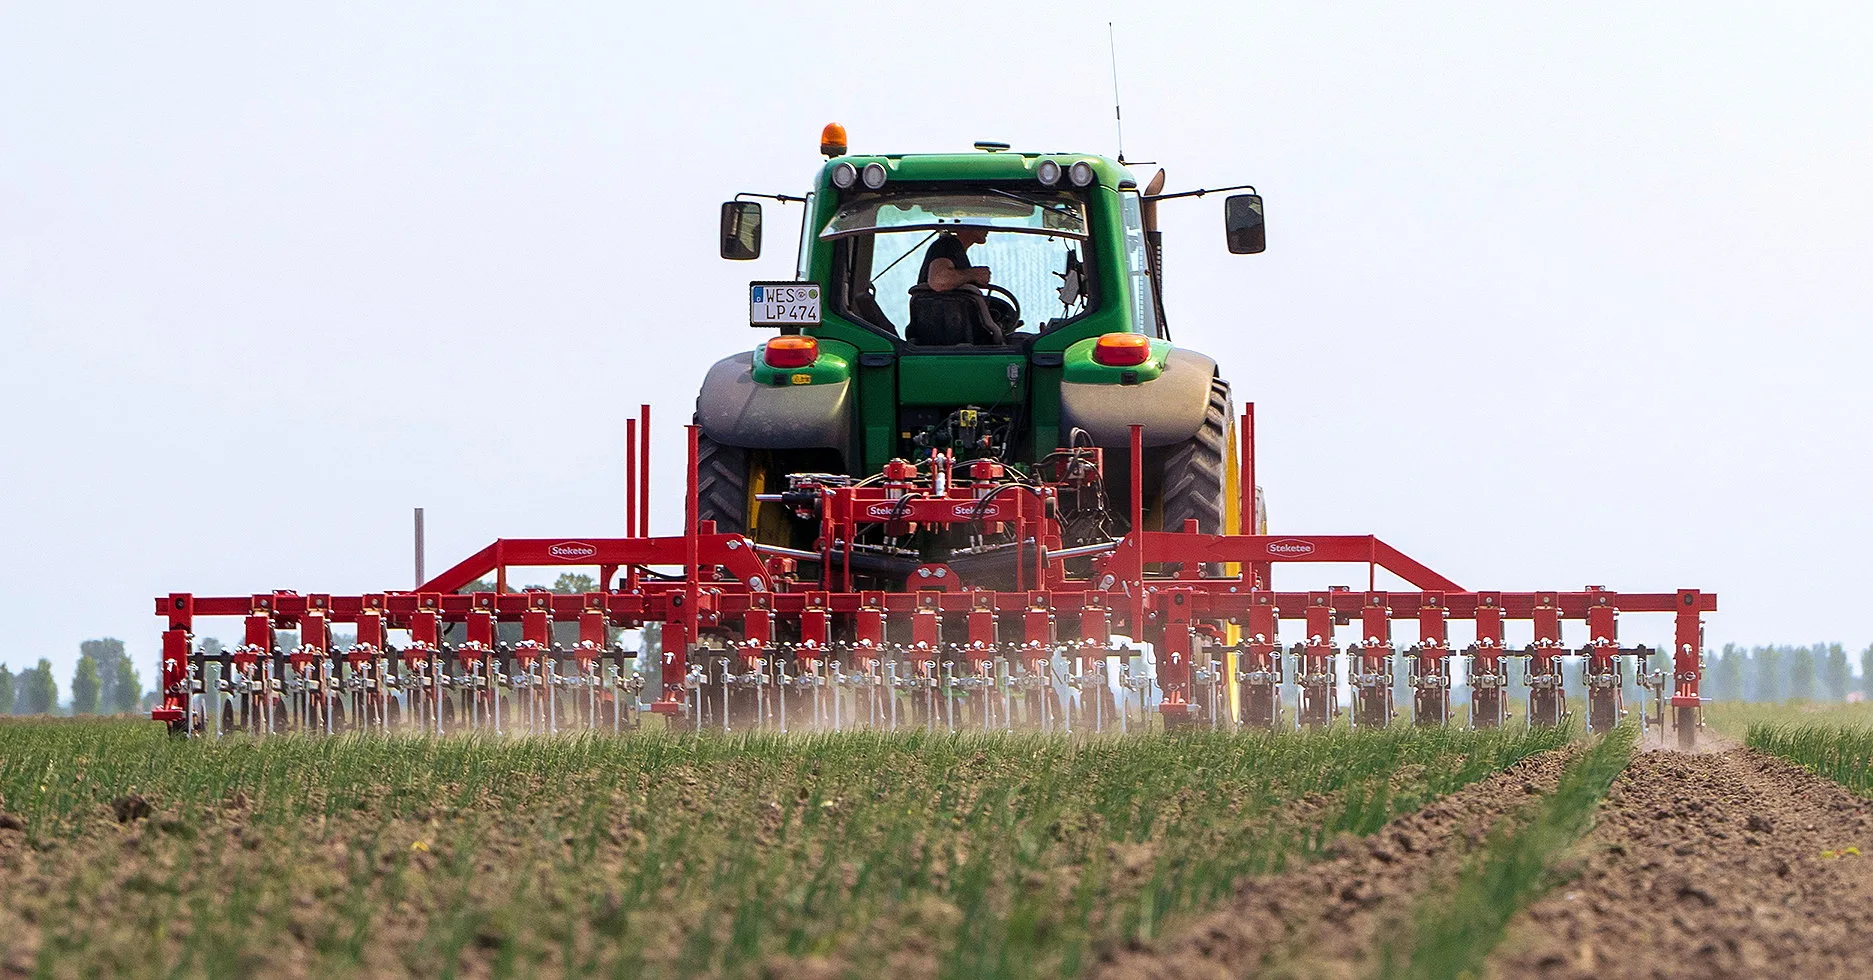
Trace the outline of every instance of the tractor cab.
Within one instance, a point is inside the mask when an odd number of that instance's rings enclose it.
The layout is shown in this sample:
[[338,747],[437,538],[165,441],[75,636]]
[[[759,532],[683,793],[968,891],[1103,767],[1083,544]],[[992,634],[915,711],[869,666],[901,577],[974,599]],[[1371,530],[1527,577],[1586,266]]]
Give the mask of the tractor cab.
[[[1097,308],[1086,281],[1089,229],[1085,197],[1062,191],[1020,193],[992,186],[977,189],[895,188],[858,196],[842,203],[816,238],[842,255],[835,267],[834,295],[844,300],[842,311],[865,326],[915,347],[976,346],[1023,346],[1042,333],[1062,328]],[[950,274],[931,280],[932,267]]]
[[[1092,155],[1011,153],[1003,143],[977,143],[981,153],[849,157],[836,123],[821,142],[828,159],[807,197],[745,193],[723,206],[721,256],[742,261],[761,255],[762,204],[756,198],[805,204],[797,276],[826,286],[832,320],[818,324],[834,335],[855,328],[903,347],[1000,346],[1032,350],[1036,338],[1082,323],[1105,308],[1087,327],[1163,337],[1155,214],[1158,201],[1214,192],[1159,193],[1162,176],[1143,190],[1123,163]],[[1260,252],[1263,247],[1261,199],[1250,193],[1232,196],[1225,205],[1226,233],[1231,252]],[[927,281],[932,251],[951,252],[958,237],[969,237],[968,268],[988,270],[985,281],[955,286]],[[965,320],[970,329],[944,328],[937,319]],[[1077,329],[1074,340],[1098,333]]]
[[[1163,312],[1156,210],[1161,201],[1213,192],[1162,193],[1162,172],[1143,185],[1123,162],[1098,155],[1018,152],[993,142],[962,153],[853,155],[836,124],[821,136],[825,159],[806,195],[743,193],[721,207],[721,255],[732,260],[754,259],[762,253],[763,199],[803,207],[795,279],[750,284],[750,325],[777,328],[781,334],[755,350],[726,357],[711,370],[699,395],[704,519],[772,544],[801,545],[811,523],[784,499],[808,478],[874,479],[896,460],[924,466],[938,453],[959,465],[981,461],[1031,480],[1064,451],[1126,454],[1131,424],[1144,425],[1149,519],[1158,527],[1194,520],[1209,532],[1234,527],[1227,460],[1234,424],[1228,390],[1210,357],[1172,345]],[[1261,199],[1245,184],[1225,205],[1226,242],[1233,253],[1262,251]],[[1101,512],[1085,516],[1086,540],[1104,540],[1122,523]],[[1132,491],[1120,481],[1085,497],[1102,507],[1125,503]],[[1195,468],[1197,480],[1166,481],[1165,472]]]

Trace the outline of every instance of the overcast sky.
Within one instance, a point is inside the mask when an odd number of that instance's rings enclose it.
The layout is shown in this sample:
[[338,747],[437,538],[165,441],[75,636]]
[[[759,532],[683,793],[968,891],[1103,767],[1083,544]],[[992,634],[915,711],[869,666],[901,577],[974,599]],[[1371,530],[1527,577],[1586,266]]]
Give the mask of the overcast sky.
[[[163,592],[374,591],[410,584],[410,507],[428,508],[432,571],[499,537],[622,533],[622,419],[642,400],[658,413],[656,527],[680,530],[680,428],[708,363],[761,338],[746,326],[744,283],[791,275],[796,214],[771,212],[769,257],[749,264],[714,257],[715,205],[739,190],[800,193],[816,165],[819,127],[841,120],[858,152],[947,151],[992,138],[1026,149],[1116,151],[1105,21],[1116,20],[1127,156],[1168,166],[1171,190],[1252,181],[1267,198],[1269,252],[1228,256],[1215,198],[1166,205],[1167,308],[1176,340],[1215,356],[1260,419],[1262,477],[1278,532],[1377,533],[1470,589],[1719,590],[1712,642],[1872,641],[1873,252],[1873,16],[1863,4],[1221,4],[1169,14],[1107,4],[975,5],[666,5],[646,14],[615,4],[9,4],[0,20],[0,661],[53,660],[64,689],[81,639],[119,635],[152,680],[160,630],[150,598]],[[203,623],[198,633],[237,638],[239,623]]]

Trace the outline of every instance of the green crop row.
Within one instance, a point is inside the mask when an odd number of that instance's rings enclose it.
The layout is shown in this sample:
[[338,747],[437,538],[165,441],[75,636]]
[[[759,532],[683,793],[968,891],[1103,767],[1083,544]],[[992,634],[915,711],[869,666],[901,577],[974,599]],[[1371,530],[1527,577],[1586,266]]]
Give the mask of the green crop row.
[[1453,888],[1428,892],[1415,912],[1407,960],[1402,964],[1388,961],[1383,974],[1413,980],[1446,980],[1478,974],[1486,957],[1501,940],[1513,915],[1552,883],[1548,872],[1558,857],[1586,831],[1596,807],[1630,759],[1635,737],[1633,728],[1622,726],[1602,737],[1563,771],[1555,790],[1524,812],[1504,819],[1492,831],[1483,848],[1464,865]]
[[1820,775],[1833,779],[1859,794],[1873,796],[1873,728],[1768,723],[1751,725],[1747,732],[1746,744],[1750,747],[1786,758]]
[[[0,870],[0,918],[35,922],[33,968],[47,974],[244,975],[294,964],[321,975],[575,972],[619,976],[759,975],[791,962],[833,975],[1057,976],[1078,974],[1103,945],[1156,934],[1167,917],[1212,906],[1242,877],[1310,858],[1337,832],[1370,833],[1391,818],[1569,737],[1557,731],[1420,729],[1308,734],[1188,734],[1121,737],[899,733],[502,739],[357,736],[176,741],[137,724],[0,724],[0,808],[24,821],[31,843],[20,867]],[[11,887],[30,878],[52,888]]]

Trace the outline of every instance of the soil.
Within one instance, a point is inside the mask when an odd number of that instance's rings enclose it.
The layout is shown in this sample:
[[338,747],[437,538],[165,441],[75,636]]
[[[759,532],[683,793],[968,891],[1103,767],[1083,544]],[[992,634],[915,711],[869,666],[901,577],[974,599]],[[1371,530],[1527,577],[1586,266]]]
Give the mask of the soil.
[[[83,835],[34,839],[25,820],[0,810],[0,977],[35,975],[38,950],[84,942],[87,962],[115,966],[103,973],[147,973],[154,962],[185,963],[177,972],[315,977],[350,933],[355,913],[373,911],[370,938],[352,968],[358,975],[432,975],[453,964],[469,977],[496,973],[498,948],[513,929],[539,927],[534,919],[507,921],[524,893],[539,919],[579,924],[567,942],[595,949],[617,925],[604,910],[626,878],[624,855],[643,832],[626,820],[591,836],[592,854],[579,852],[548,815],[518,820],[491,795],[390,820],[340,809],[310,825],[277,826],[256,821],[244,793],[197,815],[133,794],[101,797]],[[1844,976],[1873,978],[1873,802],[1776,757],[1732,747],[1709,755],[1640,750],[1600,807],[1593,828],[1558,870],[1562,883],[1516,916],[1487,973],[1502,978]],[[1418,900],[1445,885],[1493,825],[1530,807],[1551,790],[1575,749],[1538,755],[1433,802],[1365,838],[1341,837],[1317,863],[1244,881],[1218,911],[1182,920],[1152,942],[1112,950],[1088,972],[1116,980],[1165,977],[1362,977],[1375,975]],[[685,945],[679,925],[711,913],[671,878],[644,886],[668,895],[669,914],[644,918],[647,961],[674,965]],[[257,948],[216,931],[215,915],[188,909],[205,887],[242,892],[277,939]],[[683,766],[667,771],[669,807],[700,818],[715,802],[716,786]],[[853,973],[836,944],[806,959],[776,963],[771,975],[819,978]],[[908,936],[926,928],[954,929],[955,908],[933,900],[904,910],[894,925]],[[765,846],[790,798],[758,790],[748,797],[755,843]],[[907,946],[887,973],[906,980],[940,972],[937,953]],[[1143,876],[1157,853],[1140,845],[1112,857]],[[616,788],[615,812],[642,810],[646,785]],[[209,962],[185,950],[232,948],[238,959]],[[1298,820],[1328,800],[1302,799],[1285,816]],[[443,896],[444,902],[391,901],[392,896]],[[555,885],[557,871],[575,865],[582,874]],[[1071,896],[1071,869],[1062,867],[1063,899]],[[559,960],[524,961],[544,970]]]
[[1520,913],[1490,963],[1491,975],[1506,978],[1588,978],[1867,977],[1873,970],[1873,802],[1783,760],[1744,748],[1713,754],[1639,753],[1609,793],[1581,850],[1579,876]]
[[1360,977],[1376,970],[1389,927],[1409,911],[1418,894],[1460,865],[1462,856],[1480,844],[1491,827],[1552,791],[1572,752],[1548,752],[1530,758],[1397,819],[1369,838],[1344,837],[1330,846],[1328,860],[1242,883],[1231,902],[1157,941],[1116,952],[1091,972],[1104,980],[1233,977]]
[[[1189,782],[1149,799],[1158,833],[1145,841],[1109,837],[1106,812],[1049,803],[1019,836],[971,822],[1028,765],[1024,752],[982,751],[952,759],[938,754],[704,755],[640,771],[577,760],[538,772],[506,770],[478,785],[404,778],[373,789],[381,770],[355,768],[340,791],[289,741],[287,763],[306,766],[304,781],[246,789],[181,801],[159,789],[110,785],[65,813],[10,814],[0,798],[0,980],[38,976],[435,976],[450,970],[466,978],[503,975],[752,976],[812,980],[841,976],[934,977],[970,969],[953,948],[967,939],[992,966],[999,922],[1025,917],[1033,933],[1110,930],[1158,883],[1157,869],[1204,859],[1269,861],[1318,839],[1317,827],[1349,810],[1338,793],[1287,798],[1254,781]],[[1084,938],[1050,947],[1031,940],[1023,962],[1004,971],[1047,977],[1077,972]],[[1422,798],[1427,766],[1413,763],[1391,770],[1393,800]],[[817,882],[825,903],[801,912],[777,882]],[[757,900],[768,931],[746,940],[739,909]],[[1022,872],[975,885],[962,876],[1012,866],[1018,857]],[[762,863],[730,864],[729,855],[750,853]],[[511,765],[489,746],[491,765]]]
[[[1697,733],[1696,746],[1688,754],[1701,755],[1740,750],[1744,746],[1742,742],[1711,727],[1701,727]],[[1641,752],[1661,752],[1680,753],[1675,732],[1656,726],[1649,726],[1636,742],[1636,749]]]

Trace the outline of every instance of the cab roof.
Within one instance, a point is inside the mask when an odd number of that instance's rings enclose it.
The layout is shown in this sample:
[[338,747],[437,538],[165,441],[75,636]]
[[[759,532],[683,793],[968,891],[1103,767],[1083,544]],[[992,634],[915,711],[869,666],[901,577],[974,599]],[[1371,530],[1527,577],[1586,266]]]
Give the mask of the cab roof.
[[1065,170],[1083,160],[1094,168],[1096,184],[1115,189],[1136,186],[1135,177],[1126,167],[1114,160],[1095,154],[1063,152],[1031,152],[1002,150],[956,153],[906,154],[852,154],[829,158],[820,168],[814,184],[821,189],[829,188],[831,173],[839,164],[848,162],[861,170],[870,163],[877,162],[887,167],[887,181],[1006,180],[1035,180],[1034,168],[1043,160],[1054,160]]

